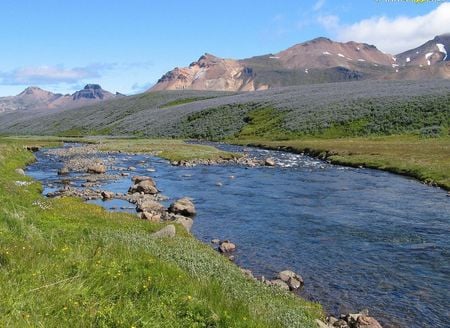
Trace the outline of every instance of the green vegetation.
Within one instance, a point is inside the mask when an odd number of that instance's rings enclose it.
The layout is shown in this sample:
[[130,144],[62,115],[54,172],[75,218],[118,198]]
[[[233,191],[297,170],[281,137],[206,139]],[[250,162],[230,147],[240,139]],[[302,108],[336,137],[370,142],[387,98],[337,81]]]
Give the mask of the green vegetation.
[[113,150],[136,153],[139,152],[151,153],[171,161],[210,160],[227,159],[231,159],[240,155],[223,151],[221,151],[214,147],[206,145],[188,144],[180,140],[158,139],[102,139],[98,142],[100,146],[100,150]]
[[321,138],[307,138],[283,141],[278,141],[259,139],[235,140],[234,143],[259,146],[275,149],[285,149],[301,153],[302,152],[328,159],[337,164],[356,166],[362,166],[390,171],[396,173],[411,176],[430,184],[437,185],[450,191],[450,137],[430,138],[425,138],[418,136],[399,135],[393,136],[325,139]]
[[108,212],[99,207],[72,198],[48,199],[40,195],[41,185],[13,171],[33,160],[32,154],[22,148],[32,140],[0,139],[0,287],[2,294],[0,301],[0,326],[79,327],[315,327],[314,319],[323,315],[319,305],[307,302],[291,294],[246,278],[235,265],[179,228],[176,237],[171,239],[154,239],[149,235],[164,225],[140,220],[129,214]]
[[189,98],[183,98],[170,101],[164,104],[159,106],[161,108],[166,108],[180,105],[198,101],[203,100],[214,98],[215,97],[193,97]]
[[269,108],[259,108],[248,112],[248,113],[244,120],[247,124],[243,128],[238,134],[239,138],[246,138],[257,137],[264,138],[269,137],[273,139],[283,138],[286,136],[286,132],[283,128],[283,117],[281,112],[276,111],[272,108],[268,107]]

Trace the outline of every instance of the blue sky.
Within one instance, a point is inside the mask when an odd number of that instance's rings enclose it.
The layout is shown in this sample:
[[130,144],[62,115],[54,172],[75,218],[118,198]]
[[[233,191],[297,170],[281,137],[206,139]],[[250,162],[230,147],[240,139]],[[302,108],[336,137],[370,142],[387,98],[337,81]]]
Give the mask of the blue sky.
[[0,96],[15,95],[29,85],[36,85],[54,92],[71,93],[87,83],[100,83],[105,89],[129,94],[140,92],[156,81],[162,74],[176,66],[186,66],[207,51],[220,57],[241,58],[280,51],[295,44],[320,36],[325,36],[342,41],[352,40],[373,43],[386,52],[395,53],[414,47],[438,34],[450,32],[450,4],[446,1],[427,1],[419,4],[412,1],[372,0],[252,1],[177,1],[173,0],[159,1],[130,0],[126,1],[81,0],[75,1],[39,0],[1,0],[0,5],[0,27],[1,35],[0,62]]

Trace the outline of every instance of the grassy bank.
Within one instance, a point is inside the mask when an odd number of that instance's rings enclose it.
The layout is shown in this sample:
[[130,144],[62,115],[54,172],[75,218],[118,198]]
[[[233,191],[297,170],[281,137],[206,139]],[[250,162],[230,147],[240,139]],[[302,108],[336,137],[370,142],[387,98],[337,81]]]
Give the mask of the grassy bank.
[[213,250],[180,229],[174,239],[152,239],[149,234],[163,225],[136,219],[133,215],[108,212],[97,206],[89,205],[73,198],[47,199],[40,195],[41,185],[15,172],[15,169],[33,160],[32,154],[23,149],[23,145],[30,144],[31,140],[0,140],[0,284],[0,326],[80,327],[315,327],[314,320],[322,315],[320,306],[302,300],[291,294],[261,284],[245,278],[238,268]]
[[158,156],[171,161],[176,161],[205,160],[231,159],[240,155],[219,150],[214,147],[206,145],[188,144],[181,140],[167,139],[103,139],[99,142],[100,150],[118,150],[126,152],[143,152],[156,154]]
[[117,151],[135,153],[151,153],[155,155],[171,161],[213,160],[218,160],[222,159],[227,160],[241,156],[238,154],[219,150],[212,146],[196,144],[188,144],[182,140],[168,139],[147,139],[129,138],[121,139],[102,136],[96,137],[66,137],[44,136],[12,136],[0,138],[0,142],[10,144],[19,143],[25,145],[29,144],[38,145],[58,145],[64,142],[69,142],[97,144],[100,151]]
[[301,153],[302,152],[328,159],[335,164],[370,167],[413,177],[430,184],[437,185],[450,191],[450,136],[435,138],[424,138],[417,136],[404,136],[365,137],[328,139],[324,138],[306,138],[284,141],[273,141],[262,139],[247,139],[233,140],[234,143],[258,146],[275,149],[279,148]]

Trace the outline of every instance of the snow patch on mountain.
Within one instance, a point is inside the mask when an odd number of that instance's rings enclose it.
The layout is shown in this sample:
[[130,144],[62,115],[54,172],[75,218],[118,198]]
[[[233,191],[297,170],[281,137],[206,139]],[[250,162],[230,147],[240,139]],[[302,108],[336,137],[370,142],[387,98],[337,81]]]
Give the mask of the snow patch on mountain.
[[445,57],[443,59],[444,62],[447,58],[447,53],[446,49],[444,45],[440,43],[437,43],[436,46],[438,47],[439,51],[440,52],[445,54]]

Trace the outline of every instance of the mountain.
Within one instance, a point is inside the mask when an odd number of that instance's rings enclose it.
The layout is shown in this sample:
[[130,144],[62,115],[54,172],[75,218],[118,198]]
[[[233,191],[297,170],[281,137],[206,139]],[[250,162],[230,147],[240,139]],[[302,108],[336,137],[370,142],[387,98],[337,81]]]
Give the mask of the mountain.
[[[164,74],[149,91],[172,90],[185,90],[250,91],[267,89],[277,87],[296,85],[371,79],[386,79],[393,80],[397,79],[450,78],[450,73],[446,65],[441,63],[447,60],[446,49],[450,49],[449,35],[442,35],[435,38],[419,48],[394,56],[382,52],[372,45],[350,41],[345,43],[333,41],[322,37],[298,44],[275,54],[270,54],[238,60],[220,58],[210,54],[205,54],[187,67],[174,69]],[[427,65],[429,69],[422,69]]]
[[418,67],[430,66],[441,63],[446,61],[450,61],[450,59],[447,54],[447,51],[450,51],[450,34],[446,34],[437,36],[433,39],[414,49],[412,49],[397,55],[396,58],[396,63],[401,66],[420,66]]
[[81,90],[77,91],[71,95],[56,94],[37,87],[29,87],[16,96],[2,97],[0,99],[0,112],[20,110],[48,109],[59,108],[73,108],[82,106],[105,100],[113,99],[119,97],[124,97],[120,94],[115,95],[107,91],[102,89],[100,85],[96,84],[88,84]]
[[245,66],[237,60],[229,59],[223,59],[210,54],[206,53],[196,61],[190,64],[189,67],[181,68],[176,68],[163,75],[156,85],[152,89],[153,91],[166,90],[181,90],[185,89],[198,90],[212,90],[231,91],[240,90],[247,91],[254,90],[252,83],[252,76],[245,70]]

